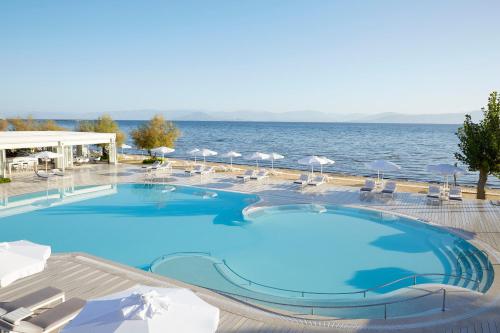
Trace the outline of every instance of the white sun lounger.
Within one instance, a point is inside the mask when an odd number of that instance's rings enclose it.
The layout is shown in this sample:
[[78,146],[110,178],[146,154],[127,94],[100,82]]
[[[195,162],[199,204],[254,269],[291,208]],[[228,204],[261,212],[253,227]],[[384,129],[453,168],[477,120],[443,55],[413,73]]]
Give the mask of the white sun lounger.
[[462,201],[463,197],[462,196],[462,191],[460,187],[459,186],[455,186],[450,188],[449,194],[448,196],[450,200],[453,200]]
[[53,172],[49,171],[47,172],[43,170],[38,170],[34,172],[38,177],[42,178],[47,179],[55,175]]
[[364,193],[368,193],[372,192],[375,188],[376,187],[376,183],[374,179],[368,178],[370,179],[366,179],[365,182],[364,186],[360,188],[360,192]]
[[308,182],[308,185],[313,186],[318,186],[323,184],[326,183],[327,179],[328,178],[324,175],[318,175],[313,178],[313,179]]
[[237,175],[236,177],[237,179],[241,179],[244,182],[250,180],[252,176],[254,176],[256,174],[256,170],[252,169],[248,169],[243,175]]
[[308,184],[311,180],[311,178],[310,174],[301,174],[299,178],[292,183],[297,184],[303,186]]
[[204,167],[203,165],[196,165],[193,169],[185,170],[185,174],[186,173],[190,175],[193,175],[197,173],[201,173],[199,172],[203,171]]
[[387,181],[384,186],[384,187],[381,192],[383,194],[389,194],[392,196],[394,196],[395,191],[396,193],[397,186],[396,182],[392,181]]
[[208,166],[210,167],[205,167],[201,170],[196,172],[197,174],[204,175],[210,174],[215,172],[215,168],[212,166]]
[[160,161],[156,161],[150,165],[146,165],[142,166],[143,169],[150,170],[156,168],[162,164],[162,162]]
[[253,180],[257,180],[259,181],[267,177],[268,177],[268,171],[263,169],[261,169],[256,173],[249,178]]
[[7,314],[20,308],[25,308],[33,312],[50,304],[57,302],[64,302],[65,298],[64,292],[59,289],[51,287],[46,287],[33,292],[8,302],[0,302],[0,318]]
[[77,298],[72,298],[54,307],[26,320],[15,320],[14,322],[3,319],[5,318],[0,319],[0,331],[30,333],[47,333],[52,332],[61,328],[78,315],[85,305],[87,301]]
[[429,185],[427,196],[427,198],[434,199],[440,199],[441,197],[441,187],[436,185]]

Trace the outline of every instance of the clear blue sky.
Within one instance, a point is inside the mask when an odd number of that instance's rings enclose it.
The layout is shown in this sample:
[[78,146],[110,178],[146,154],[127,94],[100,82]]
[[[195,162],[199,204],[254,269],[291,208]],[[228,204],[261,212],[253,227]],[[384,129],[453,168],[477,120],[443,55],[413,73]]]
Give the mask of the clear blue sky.
[[372,113],[389,111],[413,113],[457,112],[475,110],[484,105],[489,91],[500,88],[500,1],[457,1],[453,0],[385,1],[291,1],[259,0],[204,1],[118,1],[84,0],[78,1],[2,0],[0,4],[0,115],[15,112],[35,114],[39,111],[72,112],[153,109],[169,110],[188,109],[221,111],[250,110],[282,111],[311,110],[338,113]]

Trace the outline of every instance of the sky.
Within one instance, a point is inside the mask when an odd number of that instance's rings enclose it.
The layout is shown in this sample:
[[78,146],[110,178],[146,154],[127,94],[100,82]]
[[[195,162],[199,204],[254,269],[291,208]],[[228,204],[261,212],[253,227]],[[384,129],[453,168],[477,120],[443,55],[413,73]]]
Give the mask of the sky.
[[264,111],[277,112],[311,110],[333,113],[358,113],[373,114],[381,112],[421,113],[449,113],[476,110],[486,103],[489,92],[500,88],[500,1],[422,0],[418,1],[356,0],[351,1],[289,0],[172,1],[32,0],[2,0],[0,4],[0,115],[29,114],[44,112],[78,113],[144,109],[220,111]]

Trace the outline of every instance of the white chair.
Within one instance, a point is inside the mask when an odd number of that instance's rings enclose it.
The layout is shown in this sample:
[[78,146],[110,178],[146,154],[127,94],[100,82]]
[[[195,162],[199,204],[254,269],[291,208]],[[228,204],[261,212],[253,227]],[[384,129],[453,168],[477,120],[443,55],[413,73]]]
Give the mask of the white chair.
[[262,169],[260,170],[252,176],[249,178],[253,180],[257,180],[259,181],[263,179],[268,177],[268,171],[264,169]]
[[429,185],[427,196],[427,198],[436,199],[440,199],[441,197],[441,187],[436,185]]
[[374,191],[375,187],[376,187],[376,183],[374,179],[368,178],[370,179],[366,179],[365,182],[364,186],[360,188],[360,192],[365,193],[369,193],[373,191]]
[[381,194],[388,194],[392,196],[393,197],[396,192],[397,186],[396,182],[392,181],[387,181],[384,186],[384,187],[381,192]]
[[462,201],[463,197],[462,196],[462,192],[461,187],[457,186],[455,186],[450,188],[448,196],[449,200],[451,200]]
[[253,169],[249,169],[242,175],[237,175],[236,177],[237,179],[241,179],[243,182],[247,181],[251,179],[251,177],[255,176],[256,172],[257,171]]
[[303,186],[308,184],[311,180],[311,175],[309,174],[301,174],[299,178],[292,183],[297,184]]
[[327,179],[328,178],[324,175],[316,175],[312,180],[308,182],[308,185],[313,186],[319,186],[325,183],[326,183]]

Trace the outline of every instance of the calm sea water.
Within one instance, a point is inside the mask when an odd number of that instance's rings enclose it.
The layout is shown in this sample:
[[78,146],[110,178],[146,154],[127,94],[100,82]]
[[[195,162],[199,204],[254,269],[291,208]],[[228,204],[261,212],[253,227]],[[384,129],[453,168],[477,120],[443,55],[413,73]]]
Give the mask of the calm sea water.
[[[457,150],[458,141],[455,134],[459,125],[399,124],[326,123],[286,123],[264,122],[213,122],[179,121],[175,124],[180,128],[182,135],[176,144],[176,152],[171,156],[186,158],[189,150],[195,148],[207,148],[223,153],[231,150],[235,150],[245,155],[255,151],[268,152],[278,152],[286,158],[275,162],[275,167],[307,169],[296,162],[299,158],[313,154],[326,156],[336,161],[334,165],[328,166],[323,170],[355,175],[373,175],[373,171],[366,169],[364,163],[377,159],[386,159],[399,164],[402,168],[401,172],[389,173],[385,177],[423,181],[441,181],[443,178],[426,172],[426,164],[455,163],[454,154]],[[471,185],[477,183],[477,173],[469,172],[458,179],[458,183]],[[118,121],[122,130],[128,134],[143,121]],[[491,187],[500,188],[500,180],[490,175],[488,183]],[[74,121],[65,120],[58,123],[69,128],[74,128]],[[232,161],[237,164],[250,164],[254,162],[239,158]],[[217,156],[206,159],[212,161],[228,161]],[[133,146],[129,136],[126,141]],[[136,152],[134,149],[127,152]]]

